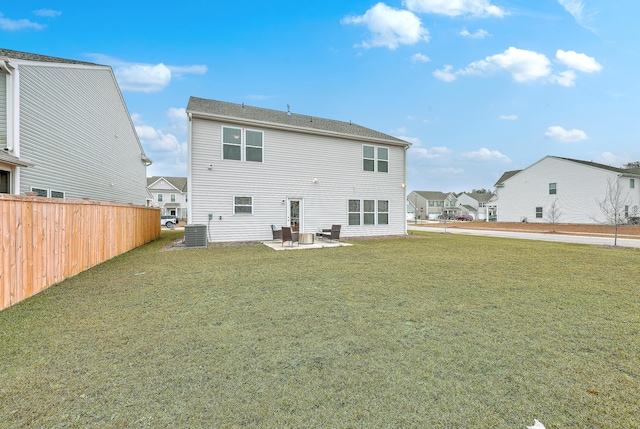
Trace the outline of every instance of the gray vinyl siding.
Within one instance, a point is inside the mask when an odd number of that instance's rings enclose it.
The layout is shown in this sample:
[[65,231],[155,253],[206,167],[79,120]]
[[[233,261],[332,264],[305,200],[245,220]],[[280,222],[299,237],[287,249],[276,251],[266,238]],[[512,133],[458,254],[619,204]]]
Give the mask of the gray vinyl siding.
[[24,193],[34,187],[65,192],[65,198],[74,199],[88,198],[96,200],[138,204],[143,206],[146,202],[146,168],[141,159],[142,151],[135,131],[111,70],[105,67],[43,66],[22,64],[19,68],[20,96],[20,155],[34,163],[34,167],[22,169],[21,174],[20,192]]
[[[589,224],[606,221],[596,201],[605,200],[608,179],[619,180],[624,189],[622,195],[629,195],[632,207],[639,205],[640,194],[638,189],[629,189],[629,177],[618,177],[618,173],[553,157],[546,157],[505,181],[503,186],[497,188],[497,220],[503,222],[520,222],[525,216],[528,222],[549,223],[548,215],[551,204],[556,201],[561,214],[557,222],[562,223]],[[549,183],[557,183],[557,194],[549,194]],[[536,207],[543,207],[543,218],[536,218]]]
[[[389,173],[362,172],[362,142],[348,139],[307,134],[289,131],[264,128],[263,163],[223,160],[221,152],[222,122],[194,118],[192,122],[190,159],[191,173],[189,180],[191,203],[190,223],[209,224],[210,240],[215,242],[271,239],[270,224],[286,225],[288,205],[281,203],[288,198],[303,199],[304,218],[301,232],[314,232],[337,223],[342,225],[341,236],[374,236],[402,234],[406,232],[404,179],[405,151],[403,147],[389,145]],[[389,225],[348,226],[348,199],[389,200]],[[253,196],[254,215],[233,215],[233,196]],[[207,219],[210,212],[213,216],[212,222]]]
[[6,74],[2,71],[0,71],[0,149],[5,148],[7,144],[7,107]]

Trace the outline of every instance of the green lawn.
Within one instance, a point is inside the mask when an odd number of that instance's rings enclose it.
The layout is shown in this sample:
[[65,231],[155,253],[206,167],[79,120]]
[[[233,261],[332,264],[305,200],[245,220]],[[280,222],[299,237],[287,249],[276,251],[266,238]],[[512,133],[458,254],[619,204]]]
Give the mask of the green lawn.
[[162,252],[161,248],[181,233],[166,232],[162,239],[115,258],[0,313],[0,428],[65,428],[322,427],[359,428],[525,428],[537,419],[550,428],[640,428],[640,251],[606,249],[589,246],[428,233],[403,238],[353,241],[354,247],[278,252],[261,245],[228,246]]

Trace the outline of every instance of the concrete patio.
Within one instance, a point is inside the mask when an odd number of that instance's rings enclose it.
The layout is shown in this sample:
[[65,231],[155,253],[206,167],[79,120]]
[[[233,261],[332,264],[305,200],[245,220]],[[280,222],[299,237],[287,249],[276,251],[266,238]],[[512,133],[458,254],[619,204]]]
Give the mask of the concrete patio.
[[292,247],[290,242],[283,243],[280,241],[275,241],[271,240],[261,242],[265,245],[276,251],[285,250],[295,250],[314,249],[327,248],[340,247],[353,246],[353,244],[337,241],[331,241],[315,238],[314,243],[306,244],[293,243]]

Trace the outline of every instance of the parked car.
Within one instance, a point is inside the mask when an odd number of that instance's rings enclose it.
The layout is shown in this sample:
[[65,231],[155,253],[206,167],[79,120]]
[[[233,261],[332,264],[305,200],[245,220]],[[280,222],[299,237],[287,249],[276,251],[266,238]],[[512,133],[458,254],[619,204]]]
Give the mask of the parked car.
[[457,217],[457,220],[460,221],[473,221],[473,217],[470,215],[468,214],[464,214],[466,215],[461,215]]
[[160,220],[161,226],[164,226],[170,228],[176,225],[177,225],[178,221],[177,217],[174,215],[163,215]]

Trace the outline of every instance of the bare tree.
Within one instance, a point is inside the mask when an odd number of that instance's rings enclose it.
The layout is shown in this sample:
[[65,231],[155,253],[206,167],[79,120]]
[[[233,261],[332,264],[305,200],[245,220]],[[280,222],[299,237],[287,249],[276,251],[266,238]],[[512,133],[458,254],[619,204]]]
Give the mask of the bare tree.
[[623,168],[626,169],[636,169],[640,168],[640,161],[633,161],[635,162],[630,162],[623,165]]
[[557,224],[562,213],[558,205],[558,199],[554,200],[549,209],[547,212],[546,218],[548,222],[552,225],[552,232],[556,232],[555,229],[556,224]]
[[605,218],[605,223],[615,226],[614,246],[617,246],[618,227],[626,222],[625,213],[625,206],[629,206],[631,203],[630,193],[628,190],[625,194],[623,188],[617,178],[612,178],[610,177],[607,182],[606,192],[603,200],[596,199],[596,202]]

